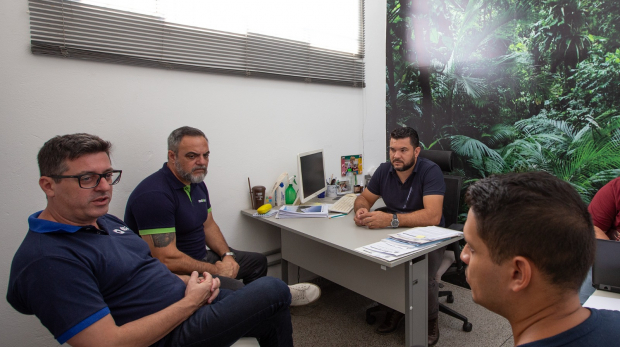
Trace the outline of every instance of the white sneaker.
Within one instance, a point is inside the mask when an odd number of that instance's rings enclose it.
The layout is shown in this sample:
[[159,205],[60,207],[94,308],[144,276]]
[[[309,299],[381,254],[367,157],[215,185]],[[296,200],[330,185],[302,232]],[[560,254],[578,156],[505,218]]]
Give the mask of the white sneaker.
[[300,284],[291,285],[289,286],[291,293],[292,297],[290,306],[301,306],[309,304],[318,300],[321,294],[320,287],[314,284],[308,283],[298,283]]

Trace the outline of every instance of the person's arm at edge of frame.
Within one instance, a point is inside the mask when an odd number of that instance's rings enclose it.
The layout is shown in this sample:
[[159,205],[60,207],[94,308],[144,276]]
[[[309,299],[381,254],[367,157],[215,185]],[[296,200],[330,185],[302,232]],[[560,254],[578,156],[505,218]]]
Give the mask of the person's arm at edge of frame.
[[355,213],[354,220],[357,226],[363,226],[362,217],[364,214],[369,213],[370,208],[373,206],[380,196],[372,193],[366,188],[356,199],[354,203],[354,211]]
[[[207,219],[203,224],[206,245],[214,252],[221,256],[225,253],[231,251],[219,227],[212,216],[212,212],[209,212]],[[232,256],[224,256],[221,261],[215,263],[219,275],[232,278],[236,278],[240,267]]]
[[595,236],[597,239],[610,240],[610,239],[606,233],[598,227],[596,226],[594,226]]
[[147,243],[151,251],[152,256],[159,260],[172,272],[178,275],[184,275],[191,274],[193,270],[200,273],[207,272],[213,275],[219,275],[217,266],[209,263],[197,260],[178,250],[176,243],[176,232],[144,235],[141,236]]
[[594,227],[596,238],[606,240],[614,240],[619,241],[619,237],[618,233],[612,230],[612,226],[617,214],[615,188],[614,184],[618,183],[615,179],[602,187],[594,196],[588,206],[588,212],[590,213]]
[[118,327],[110,313],[83,330],[66,342],[73,347],[89,346],[148,346],[161,339],[189,317],[203,305],[212,303],[219,293],[219,279],[214,279],[207,273],[203,273],[204,281],[199,281],[198,272],[192,272],[187,285],[184,298],[160,311]]

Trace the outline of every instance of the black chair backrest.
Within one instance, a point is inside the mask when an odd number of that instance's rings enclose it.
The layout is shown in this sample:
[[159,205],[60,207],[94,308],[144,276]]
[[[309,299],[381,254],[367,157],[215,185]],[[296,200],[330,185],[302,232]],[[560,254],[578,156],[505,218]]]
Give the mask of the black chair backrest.
[[458,213],[460,205],[460,197],[462,186],[462,177],[458,176],[448,175],[444,175],[444,179],[446,186],[446,191],[444,196],[443,205],[443,211],[445,223],[445,227],[447,228],[454,224],[456,224],[458,219]]
[[[444,173],[444,179],[446,187],[443,203],[443,215],[446,228],[461,231],[463,230],[463,224],[457,224],[460,203],[460,197],[462,186],[462,177],[453,175],[446,174],[446,172],[452,172],[455,156],[452,151],[428,150],[422,150],[419,156],[429,159],[436,163]],[[463,264],[460,258],[461,250],[459,243],[452,243],[449,247],[454,253],[457,266],[457,271],[462,271]]]
[[440,168],[444,172],[451,172],[453,169],[455,157],[454,153],[452,151],[438,150],[421,150],[419,156],[430,160],[436,163]]
[[[444,195],[443,206],[443,213],[446,227],[456,223],[458,219],[458,213],[460,205],[460,196],[462,185],[462,179],[460,176],[448,175],[444,174],[444,179],[446,186],[446,191]],[[436,150],[422,150],[419,155],[419,156],[430,160],[436,163],[443,172],[452,172],[455,156],[452,151]]]

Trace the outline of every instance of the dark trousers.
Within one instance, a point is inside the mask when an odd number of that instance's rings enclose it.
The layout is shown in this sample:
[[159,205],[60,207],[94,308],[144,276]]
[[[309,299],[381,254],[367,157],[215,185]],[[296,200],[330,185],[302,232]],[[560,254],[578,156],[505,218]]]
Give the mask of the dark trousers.
[[439,308],[439,304],[438,297],[439,287],[437,282],[435,278],[443,259],[444,252],[447,247],[443,247],[427,254],[428,268],[428,320],[435,319],[438,317]]
[[230,346],[241,337],[256,337],[261,347],[278,347],[293,346],[291,319],[289,309],[291,298],[290,290],[286,284],[280,280],[272,277],[263,277],[236,291],[221,290],[217,298],[212,304],[203,306],[185,321],[153,346],[214,346],[219,347]]
[[[267,272],[267,258],[261,253],[240,251],[232,248],[229,249],[235,253],[236,261],[240,267],[236,279],[220,276],[213,276],[220,279],[221,284],[221,288],[235,291],[240,289],[244,286],[262,277],[266,276]],[[216,262],[221,260],[219,255],[211,250],[207,250],[207,255],[204,261],[213,264]]]

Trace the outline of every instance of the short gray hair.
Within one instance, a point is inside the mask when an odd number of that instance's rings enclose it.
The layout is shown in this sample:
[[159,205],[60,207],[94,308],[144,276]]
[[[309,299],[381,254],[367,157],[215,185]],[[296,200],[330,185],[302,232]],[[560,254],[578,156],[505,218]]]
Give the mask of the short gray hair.
[[203,137],[208,141],[206,135],[199,129],[187,126],[184,126],[179,128],[172,131],[168,138],[168,150],[172,151],[176,154],[178,154],[179,145],[184,136],[199,136]]

